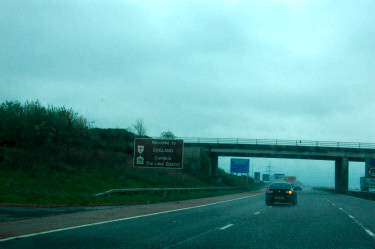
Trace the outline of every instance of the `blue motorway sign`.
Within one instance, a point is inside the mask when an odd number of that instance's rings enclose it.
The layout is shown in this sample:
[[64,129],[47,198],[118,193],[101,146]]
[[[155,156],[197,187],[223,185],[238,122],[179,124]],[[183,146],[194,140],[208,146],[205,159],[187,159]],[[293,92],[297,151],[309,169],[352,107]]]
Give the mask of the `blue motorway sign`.
[[284,179],[285,175],[286,174],[274,174],[274,179]]
[[262,176],[262,180],[267,182],[270,181],[270,175],[268,174],[263,174]]
[[249,173],[249,159],[241,159],[231,158],[230,173]]

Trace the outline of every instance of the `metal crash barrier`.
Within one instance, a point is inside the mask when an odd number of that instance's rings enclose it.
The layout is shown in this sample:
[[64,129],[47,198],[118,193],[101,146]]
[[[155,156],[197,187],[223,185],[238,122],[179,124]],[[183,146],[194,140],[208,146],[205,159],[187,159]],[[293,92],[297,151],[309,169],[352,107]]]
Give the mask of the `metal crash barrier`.
[[99,193],[95,195],[97,197],[102,196],[106,196],[112,194],[128,194],[132,193],[149,192],[165,192],[163,193],[170,192],[178,192],[199,191],[209,191],[226,190],[245,189],[248,187],[213,187],[209,188],[140,188],[120,189],[115,189],[109,190],[105,192]]

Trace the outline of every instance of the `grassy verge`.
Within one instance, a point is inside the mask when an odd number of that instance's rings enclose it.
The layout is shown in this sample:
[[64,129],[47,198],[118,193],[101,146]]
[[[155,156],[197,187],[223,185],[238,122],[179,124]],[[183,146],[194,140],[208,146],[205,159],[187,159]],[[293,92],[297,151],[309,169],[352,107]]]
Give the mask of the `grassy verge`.
[[[123,188],[145,188],[168,187],[228,187],[228,185],[213,183],[212,179],[206,181],[185,173],[168,170],[139,170],[132,168],[127,168],[105,167],[102,165],[83,165],[79,166],[66,164],[60,165],[58,170],[49,164],[38,163],[32,168],[27,170],[23,169],[12,169],[5,167],[0,167],[0,204],[37,205],[46,206],[69,205],[92,205],[140,203],[180,200],[228,194],[241,192],[242,190],[197,191],[176,193],[172,192],[166,194],[160,193],[142,193],[121,195],[121,194],[110,195],[105,197],[95,197],[95,194],[112,189]],[[250,184],[250,190],[260,189],[263,185],[258,185]]]
[[161,192],[159,193],[140,193],[127,195],[115,194],[104,197],[98,197],[95,201],[98,203],[106,203],[121,204],[144,203],[152,203],[172,201],[192,199],[208,197],[216,196],[233,194],[240,193],[248,191],[249,190],[240,190],[229,190],[207,191],[171,192],[165,194]]

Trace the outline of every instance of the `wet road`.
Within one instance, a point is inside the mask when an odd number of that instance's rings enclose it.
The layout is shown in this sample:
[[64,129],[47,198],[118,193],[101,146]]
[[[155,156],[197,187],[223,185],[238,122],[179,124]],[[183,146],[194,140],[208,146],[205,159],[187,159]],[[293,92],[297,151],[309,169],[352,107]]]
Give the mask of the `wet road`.
[[264,204],[264,194],[216,204],[180,210],[175,212],[167,212],[150,216],[142,216],[137,218],[102,224],[31,236],[20,239],[4,241],[0,242],[0,248],[145,248],[371,248],[375,248],[375,216],[373,211],[375,207],[375,202],[346,196],[311,190],[298,192],[298,206],[282,205],[277,205],[269,207]]
[[45,207],[0,207],[0,222],[5,222],[19,220],[30,219],[35,218],[52,216],[56,215],[73,213],[89,211],[118,208],[122,206],[98,206],[96,207],[55,207],[51,208]]

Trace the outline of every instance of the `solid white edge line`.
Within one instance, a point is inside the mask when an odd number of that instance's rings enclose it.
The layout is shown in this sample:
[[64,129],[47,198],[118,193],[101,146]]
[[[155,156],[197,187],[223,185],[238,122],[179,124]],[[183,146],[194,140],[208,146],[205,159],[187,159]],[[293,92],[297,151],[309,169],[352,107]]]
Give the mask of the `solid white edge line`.
[[130,217],[123,218],[112,220],[94,223],[87,224],[78,226],[68,227],[60,229],[51,230],[42,232],[29,234],[6,238],[4,239],[0,239],[0,242],[3,242],[15,239],[19,239],[24,238],[36,236],[50,233],[63,231],[80,228],[98,225],[115,222],[146,217],[160,214],[164,214],[174,212],[203,207],[219,204],[229,202],[235,201],[247,198],[255,197],[256,196],[261,195],[264,193],[260,193],[255,195],[238,198],[236,199],[223,201],[207,204],[184,208],[153,213],[149,214]]
[[371,237],[375,237],[374,232],[373,234],[370,230],[366,229],[365,230]]
[[221,228],[220,229],[220,230],[224,230],[232,226],[233,226],[233,224],[229,224]]

